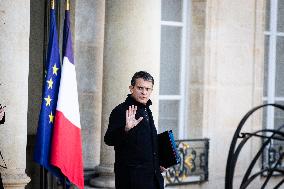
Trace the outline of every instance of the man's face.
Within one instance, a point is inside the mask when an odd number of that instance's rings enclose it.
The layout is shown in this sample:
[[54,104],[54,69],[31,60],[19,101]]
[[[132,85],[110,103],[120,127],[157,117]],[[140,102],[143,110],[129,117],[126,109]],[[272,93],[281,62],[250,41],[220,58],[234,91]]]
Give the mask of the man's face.
[[129,86],[130,92],[131,92],[131,96],[137,101],[145,105],[149,99],[152,91],[153,90],[153,86],[152,81],[145,81],[145,80],[141,78],[137,78],[139,79],[136,79],[135,86]]

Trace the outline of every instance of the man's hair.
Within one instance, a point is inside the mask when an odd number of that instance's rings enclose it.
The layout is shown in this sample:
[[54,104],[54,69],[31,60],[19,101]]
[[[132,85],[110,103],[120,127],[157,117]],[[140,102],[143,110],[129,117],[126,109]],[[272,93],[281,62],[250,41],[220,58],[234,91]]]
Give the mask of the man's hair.
[[146,81],[151,81],[154,86],[154,79],[148,72],[144,71],[138,71],[140,72],[136,72],[133,76],[131,80],[131,85],[134,86],[135,86],[136,82],[136,78],[137,79],[141,78]]

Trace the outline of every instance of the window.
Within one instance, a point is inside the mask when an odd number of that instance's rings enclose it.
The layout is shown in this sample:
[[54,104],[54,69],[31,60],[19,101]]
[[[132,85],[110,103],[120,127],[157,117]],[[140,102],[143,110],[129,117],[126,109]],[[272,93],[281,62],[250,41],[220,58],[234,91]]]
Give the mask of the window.
[[160,83],[159,106],[159,128],[161,132],[169,129],[173,130],[175,137],[180,139],[184,137],[184,133],[186,109],[185,105],[186,83],[186,70],[187,28],[188,2],[187,0],[162,0],[161,4],[162,8],[161,14],[161,52],[160,56],[161,60],[160,67]]
[[[284,105],[284,52],[284,1],[274,0],[266,0],[266,15],[265,40],[265,48],[264,87],[264,95],[263,99],[264,103],[275,103]],[[281,114],[280,110],[272,108],[268,108],[264,113],[264,119],[266,128],[272,129],[276,129],[284,123],[284,117],[283,113]]]
[[[265,39],[264,82],[264,92],[263,99],[264,103],[275,103],[279,104],[284,105],[284,51],[284,1],[280,0],[266,0],[266,14]],[[284,112],[276,108],[268,107],[270,108],[265,109],[263,115],[264,127],[271,129],[277,129],[284,124]],[[282,153],[283,149],[283,141],[277,140],[273,140],[271,146],[269,146],[266,156],[264,156],[263,167],[270,167],[274,165],[277,157]],[[281,166],[284,166],[283,162]]]
[[[204,59],[205,15],[206,5],[206,1],[176,0],[162,0],[161,3],[162,8],[161,25],[160,83],[159,106],[159,126],[160,132],[167,130],[173,130],[175,137],[181,140],[176,140],[177,145],[181,155],[182,163],[170,168],[166,173],[165,178],[166,188],[173,186],[184,185],[192,183],[201,183],[208,180],[208,158],[209,140],[196,138],[200,136],[202,128],[201,122],[203,114],[201,105],[202,103],[201,96],[203,86],[202,79]],[[194,60],[194,65],[189,65],[189,57]],[[194,46],[194,52],[191,50]],[[190,133],[188,126],[190,124]],[[196,139],[187,139],[193,137]]]

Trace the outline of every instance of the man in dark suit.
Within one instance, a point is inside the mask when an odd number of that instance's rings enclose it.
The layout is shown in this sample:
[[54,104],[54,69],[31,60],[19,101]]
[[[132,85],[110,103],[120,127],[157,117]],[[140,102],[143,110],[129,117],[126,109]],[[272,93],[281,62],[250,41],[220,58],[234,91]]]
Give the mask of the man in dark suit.
[[150,99],[149,99],[153,89],[154,81],[153,77],[148,73],[144,71],[140,71],[135,73],[131,81],[131,85],[129,86],[130,92],[125,101],[114,108],[110,115],[108,128],[104,137],[105,143],[110,146],[114,146],[115,154],[115,162],[114,166],[115,176],[115,189],[164,189],[164,181],[161,172],[165,170],[164,168],[159,165],[159,159],[157,139],[157,131],[154,124],[152,113],[149,107],[152,103]]

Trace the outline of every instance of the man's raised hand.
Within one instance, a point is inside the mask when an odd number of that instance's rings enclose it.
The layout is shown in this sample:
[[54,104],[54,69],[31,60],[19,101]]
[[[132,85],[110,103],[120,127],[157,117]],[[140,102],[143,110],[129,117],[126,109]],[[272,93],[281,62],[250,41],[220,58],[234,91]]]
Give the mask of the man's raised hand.
[[128,110],[126,110],[126,122],[125,131],[128,131],[139,124],[140,122],[141,120],[142,122],[143,117],[140,117],[137,121],[135,117],[137,109],[137,106],[132,105],[131,107],[130,105]]

